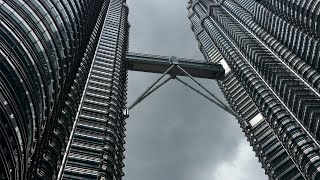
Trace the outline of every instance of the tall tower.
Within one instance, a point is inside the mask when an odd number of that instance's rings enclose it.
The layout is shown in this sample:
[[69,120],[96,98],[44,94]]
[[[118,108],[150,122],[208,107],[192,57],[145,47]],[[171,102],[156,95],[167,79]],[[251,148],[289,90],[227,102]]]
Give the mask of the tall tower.
[[[41,177],[51,180],[57,172],[58,163],[61,159],[67,142],[67,137],[72,126],[71,114],[67,115],[62,110],[65,105],[74,105],[66,100],[75,98],[79,95],[79,76],[82,76],[81,71],[85,71],[86,66],[90,66],[91,57],[96,45],[96,34],[101,30],[97,19],[105,14],[101,9],[107,1],[99,0],[76,1],[70,0],[63,1],[51,0],[39,1],[17,0],[0,0],[0,140],[0,179],[27,179]],[[63,118],[70,115],[69,119]]]
[[253,148],[267,175],[272,179],[320,179],[319,123],[320,119],[319,68],[320,51],[319,36],[319,19],[320,1],[298,2],[286,1],[224,0],[220,1],[210,0],[190,0],[188,6],[191,27],[199,43],[199,48],[207,60],[218,62],[224,66],[226,71],[225,79],[217,82],[233,110],[241,116],[239,123]]
[[[295,179],[320,179],[320,75],[319,71],[320,49],[320,1],[259,0],[189,0],[188,7],[191,27],[199,43],[199,48],[208,62],[202,62],[181,58],[135,53],[128,53],[129,30],[128,15],[129,11],[125,0],[84,0],[80,1],[66,0],[0,0],[0,170],[0,179],[118,179],[122,177],[125,123],[126,113],[126,92],[127,70],[150,72],[163,74],[159,80],[166,75],[170,76],[162,84],[181,75],[204,78],[217,79],[220,87],[231,107],[220,106],[238,118],[239,123],[258,158],[270,179],[290,180]],[[161,86],[153,87],[156,83],[145,91],[129,109]]]
[[127,117],[126,98],[126,92],[127,70],[161,73],[166,72],[170,77],[166,81],[181,75],[186,70],[195,77],[215,79],[221,79],[225,72],[221,65],[200,62],[188,59],[137,53],[128,53],[129,26],[128,19],[128,8],[125,0],[87,0],[83,1],[63,0],[36,0],[32,1],[24,0],[0,0],[0,15],[1,19],[0,30],[1,35],[0,44],[0,136],[1,140],[0,153],[0,179],[42,179],[46,180],[57,179],[121,179],[124,174],[121,170],[124,166],[123,161],[125,121]]
[[93,58],[91,66],[88,70],[88,77],[81,79],[84,86],[82,96],[79,96],[80,100],[78,108],[75,115],[75,120],[59,174],[57,178],[70,179],[120,179],[124,175],[122,171],[124,155],[123,155],[125,117],[122,111],[126,109],[127,68],[126,70],[125,58],[128,48],[128,37],[129,25],[127,20],[128,16],[128,8],[124,0],[110,0],[109,4],[105,7],[107,11],[102,23],[102,29]]

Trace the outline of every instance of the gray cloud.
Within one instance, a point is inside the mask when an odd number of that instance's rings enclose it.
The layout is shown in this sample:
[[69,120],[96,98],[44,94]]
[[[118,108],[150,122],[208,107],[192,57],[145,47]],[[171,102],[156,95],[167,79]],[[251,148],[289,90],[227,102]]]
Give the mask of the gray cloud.
[[[209,180],[221,179],[232,180],[236,177],[248,180],[267,179],[251,148],[247,142],[236,120],[232,117],[202,97],[176,81],[172,80],[130,111],[130,117],[127,121],[125,161],[125,180],[166,179],[184,180],[195,179]],[[198,49],[197,43],[190,28],[190,23],[187,17],[186,0],[147,0],[133,1],[127,0],[130,9],[129,18],[131,24],[130,43],[130,51],[191,58],[204,59]],[[159,75],[131,72],[129,73],[128,104],[132,103]],[[213,81],[201,80],[199,81],[222,98],[220,91]]]

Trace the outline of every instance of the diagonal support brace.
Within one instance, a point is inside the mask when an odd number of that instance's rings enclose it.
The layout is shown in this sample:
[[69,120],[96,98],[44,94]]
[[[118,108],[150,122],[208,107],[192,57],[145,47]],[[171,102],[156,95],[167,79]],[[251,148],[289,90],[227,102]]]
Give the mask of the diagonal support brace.
[[163,81],[163,82],[156,86],[152,89],[143,94],[140,95],[128,108],[128,110],[130,110],[135,106],[138,104],[148,96],[158,89],[163,85],[168,82],[168,81],[172,79],[171,75],[170,77],[169,77]]
[[128,110],[130,110],[138,104],[144,99],[167,82],[171,79],[173,78],[171,76],[157,86],[153,89],[152,89],[165,75],[169,73],[172,68],[175,68],[173,67],[177,65],[171,65],[157,80],[142,93],[128,108]]
[[192,90],[196,92],[204,97],[218,106],[222,109],[231,114],[234,115],[232,111],[231,113],[226,106],[216,101],[215,99],[211,98],[195,88],[190,85],[178,77],[176,77],[177,80],[183,84],[188,87]]
[[197,84],[204,90],[213,97],[213,99],[209,97],[200,91],[194,88],[185,82],[180,79],[181,78],[176,77],[176,79],[180,82],[193,90],[201,95],[215,104],[219,107],[221,108],[230,114],[246,123],[246,121],[241,117],[222,101],[218,98],[206,88],[200,83],[191,75],[188,72],[178,65],[176,66],[182,71],[192,80]]
[[[248,124],[244,121],[242,117],[241,117],[222,101],[218,98],[200,83],[190,74],[184,69],[176,63],[172,63],[172,65],[150,86],[128,107],[127,111],[131,110],[134,107],[151,94],[158,89],[167,82],[172,79],[176,79],[183,84],[193,90],[207,99],[228,113],[241,120],[245,123]],[[187,76],[209,94],[210,96],[207,95],[195,88],[190,85],[178,77],[177,78],[175,74],[170,71],[176,68],[180,69],[182,73],[186,76]],[[156,86],[157,83],[167,74],[171,75],[158,85]]]

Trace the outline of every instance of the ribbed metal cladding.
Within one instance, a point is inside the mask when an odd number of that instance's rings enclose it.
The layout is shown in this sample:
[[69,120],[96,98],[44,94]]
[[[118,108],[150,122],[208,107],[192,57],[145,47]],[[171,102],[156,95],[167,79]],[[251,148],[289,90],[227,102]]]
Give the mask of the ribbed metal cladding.
[[63,169],[62,179],[120,179],[124,175],[122,171],[124,165],[122,162],[124,158],[123,152],[125,124],[123,111],[126,107],[126,91],[127,71],[125,65],[125,56],[127,52],[129,24],[127,23],[128,9],[124,0],[111,0],[110,1],[103,27],[95,54],[86,83],[83,95],[81,99],[79,111],[77,113],[76,123],[73,131],[67,156],[66,163]]
[[[308,178],[317,179],[319,175],[318,169],[319,165],[319,148],[307,134],[302,130],[300,125],[296,121],[283,107],[283,105],[275,95],[270,91],[268,86],[264,82],[249,63],[243,58],[239,52],[220,32],[216,25],[214,25],[210,19],[204,19],[204,25],[212,35],[212,39],[214,39],[217,44],[222,44],[218,47],[224,49],[228,52],[225,56],[232,68],[239,78],[252,98],[256,101],[255,102],[265,117],[266,116],[270,120],[270,124],[280,139],[281,139],[293,158]],[[308,151],[303,150],[308,148]]]
[[260,42],[245,29],[231,16],[221,7],[212,7],[213,11],[211,16],[220,27],[223,28],[228,35],[231,41],[238,47],[241,52],[250,62],[249,62],[260,75],[263,79],[281,99],[282,101],[299,120],[314,137],[319,138],[320,134],[319,126],[320,114],[320,99],[318,92],[307,86],[309,84],[303,82],[300,78],[300,75],[296,74],[282,62],[282,60],[277,57]]
[[67,99],[64,104],[64,107],[57,123],[55,127],[54,132],[50,139],[48,148],[44,154],[39,168],[37,172],[37,178],[42,179],[52,179],[56,178],[58,169],[63,157],[65,148],[66,148],[71,131],[74,120],[81,98],[81,97],[89,72],[101,32],[104,21],[109,3],[109,1],[105,1],[102,7],[98,18],[96,24],[92,33],[86,50],[79,67],[78,72],[72,86]]
[[319,38],[312,36],[309,31],[303,31],[300,26],[298,26],[290,21],[287,20],[276,14],[275,14],[264,6],[256,2],[255,7],[255,11],[253,17],[257,24],[258,24],[266,31],[273,36],[279,41],[287,48],[309,65],[319,71],[320,67],[319,63],[320,59],[320,47]]
[[[254,150],[266,173],[271,179],[283,179],[287,180],[296,179],[304,179],[302,175],[282,145],[275,134],[250,97],[232,72],[228,71],[229,67],[225,67],[226,71],[225,77],[222,81],[218,81],[218,84],[233,110],[239,114],[245,121],[238,119],[240,126]],[[199,16],[206,13],[198,6],[194,6],[196,15],[190,7],[189,10],[189,17],[194,28],[194,32],[197,32],[197,38],[204,50],[203,52],[207,60],[211,61],[220,62],[222,57],[218,50],[213,43],[206,31],[200,32],[196,29],[200,29],[199,24],[200,19]],[[217,52],[215,56],[208,58],[213,51]]]
[[241,127],[256,154],[264,169],[266,174],[273,179],[290,180],[304,179],[303,174],[299,170],[293,161],[290,157],[286,150],[273,131],[268,122],[255,105],[249,95],[236,78],[234,74],[230,72],[223,80],[218,82],[219,85],[229,104],[230,104],[234,111],[238,113],[246,122],[242,122],[241,120],[238,120]]
[[[307,61],[302,54],[309,54],[305,51],[299,54],[294,48],[290,49],[283,43],[283,37],[269,32],[268,28],[262,27],[256,22],[258,5],[256,1],[238,1],[228,0],[217,2],[205,0],[200,1],[188,1],[189,17],[192,23],[192,28],[200,44],[200,48],[208,60],[208,51],[203,51],[204,47],[214,47],[206,44],[211,42],[205,38],[209,37],[226,61],[225,68],[230,68],[233,75],[227,74],[228,80],[220,82],[220,86],[232,108],[245,119],[249,118],[249,128],[245,129],[246,135],[252,144],[262,164],[270,178],[289,179],[319,179],[320,156],[317,137],[319,133],[318,127],[319,95],[317,83],[319,78],[317,68]],[[264,118],[250,128],[250,121],[255,122],[259,116]],[[251,120],[252,116],[257,109],[260,113]],[[246,97],[242,94],[238,97],[241,92],[246,92]],[[197,13],[198,19],[194,17],[193,13]],[[265,155],[271,152],[276,153],[272,155]],[[316,46],[316,44],[311,44],[307,46]],[[235,80],[239,83],[230,83]],[[279,28],[272,25],[273,29]],[[203,27],[207,35],[202,31]],[[280,32],[286,35],[288,32]],[[245,100],[250,97],[251,101]],[[265,22],[266,18],[261,16]]]
[[49,138],[55,133],[54,131],[63,106],[69,92],[87,45],[98,16],[103,1],[92,1],[50,0],[44,1],[36,0],[32,1],[24,0],[1,0],[0,3],[0,55],[0,96],[1,100],[0,107],[0,137],[1,141],[0,156],[0,179],[27,179],[33,177],[45,150],[49,145]]
[[320,37],[320,2],[315,0],[303,0],[299,1],[283,0],[261,0],[260,3],[267,8],[276,14],[280,15],[289,21],[299,25],[299,27],[309,32],[318,37]]
[[[246,26],[254,34],[266,45],[281,58],[283,62],[298,74],[311,86],[315,89],[319,89],[320,85],[320,75],[318,71],[318,64],[320,57],[319,51],[320,52],[318,40],[316,38],[309,35],[308,36],[297,28],[290,24],[286,23],[279,18],[274,15],[257,13],[253,16],[240,6],[233,1],[226,1],[223,5],[232,12],[234,16]],[[257,3],[252,3],[255,7],[255,12],[259,12],[262,6]],[[261,19],[264,21],[261,24]]]

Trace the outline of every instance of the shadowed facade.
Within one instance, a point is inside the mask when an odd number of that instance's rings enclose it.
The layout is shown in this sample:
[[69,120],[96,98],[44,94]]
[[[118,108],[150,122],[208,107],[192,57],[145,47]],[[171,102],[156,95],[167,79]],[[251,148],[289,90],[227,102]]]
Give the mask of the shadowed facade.
[[[180,58],[128,52],[129,38],[128,8],[125,0],[82,0],[78,1],[66,0],[0,0],[0,146],[0,179],[121,179],[124,174],[122,170],[124,155],[125,120],[129,109],[153,92],[150,87],[130,108],[126,107],[127,83],[127,70],[164,74],[183,83],[177,76],[186,76],[213,79],[217,81],[231,108],[216,104],[236,117],[247,138],[270,179],[320,179],[320,153],[319,148],[320,124],[320,78],[319,69],[320,51],[319,36],[320,2],[316,1],[236,0],[215,1],[211,0],[190,0],[187,7],[192,28],[206,61],[198,61]],[[215,103],[214,98],[205,97]]]
[[199,47],[207,60],[223,63],[227,73],[222,81],[217,81],[231,107],[236,112],[243,118],[239,123],[255,152],[270,179],[319,179],[319,119],[320,106],[319,85],[319,37],[317,28],[319,27],[319,2],[313,1],[282,1],[226,0],[222,1],[206,0],[191,0],[187,6],[192,29],[199,43]]

